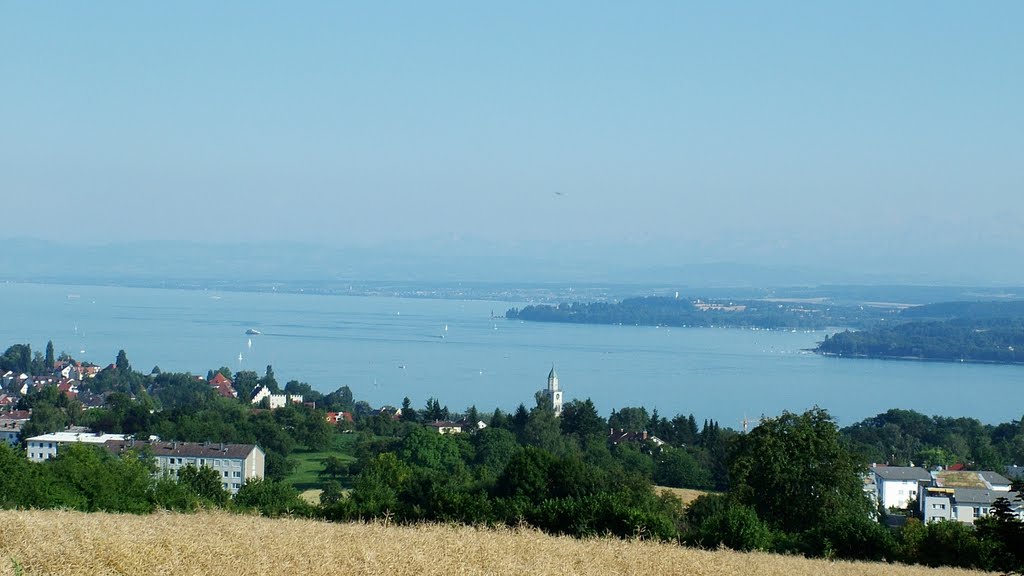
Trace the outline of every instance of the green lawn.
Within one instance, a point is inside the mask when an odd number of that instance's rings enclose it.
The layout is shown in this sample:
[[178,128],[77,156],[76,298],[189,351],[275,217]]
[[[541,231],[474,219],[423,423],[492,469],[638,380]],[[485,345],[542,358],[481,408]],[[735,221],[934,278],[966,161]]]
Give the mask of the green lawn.
[[297,450],[290,455],[289,459],[297,463],[296,468],[285,481],[294,485],[300,492],[320,488],[322,480],[318,473],[323,469],[323,460],[329,456],[335,456],[347,461],[355,462],[355,458],[352,453],[355,445],[355,434],[338,434],[334,436],[332,445],[328,450],[320,451]]

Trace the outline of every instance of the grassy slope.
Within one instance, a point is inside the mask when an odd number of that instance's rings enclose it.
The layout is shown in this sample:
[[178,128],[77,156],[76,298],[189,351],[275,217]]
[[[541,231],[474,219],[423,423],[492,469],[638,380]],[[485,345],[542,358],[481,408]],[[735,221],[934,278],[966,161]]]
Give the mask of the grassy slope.
[[318,452],[299,450],[291,454],[289,458],[297,462],[296,468],[285,481],[292,484],[299,490],[304,491],[320,488],[323,479],[319,476],[319,472],[323,470],[323,460],[329,456],[336,456],[346,461],[355,462],[355,457],[351,455],[355,439],[355,434],[335,434],[332,438],[332,446],[325,451]]
[[661,574],[730,575],[856,575],[871,574],[900,576],[972,574],[965,571],[864,563],[832,562],[756,553],[745,554],[728,551],[702,551],[666,544],[605,539],[579,540],[549,536],[530,530],[487,530],[452,526],[388,527],[378,524],[331,524],[307,520],[275,520],[221,513],[186,515],[163,513],[147,516],[126,516],[55,511],[0,511],[0,575],[13,573],[11,558],[23,566],[25,575],[44,574],[90,575],[97,574],[273,574],[277,575],[330,574],[444,575],[477,574],[634,574],[646,576]]

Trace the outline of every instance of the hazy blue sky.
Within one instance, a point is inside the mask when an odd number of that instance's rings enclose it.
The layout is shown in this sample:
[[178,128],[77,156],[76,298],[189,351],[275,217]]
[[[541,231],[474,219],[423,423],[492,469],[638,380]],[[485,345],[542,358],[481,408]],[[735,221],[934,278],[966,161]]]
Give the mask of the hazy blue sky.
[[987,279],[1020,267],[1024,240],[1024,2],[542,2],[288,3],[216,2],[80,3],[6,2],[0,5],[0,194],[5,236],[104,242],[141,239],[300,240],[336,245],[469,244],[507,250],[521,242],[583,254],[608,246],[680,262],[734,261],[808,266],[824,262],[872,271],[922,269]]

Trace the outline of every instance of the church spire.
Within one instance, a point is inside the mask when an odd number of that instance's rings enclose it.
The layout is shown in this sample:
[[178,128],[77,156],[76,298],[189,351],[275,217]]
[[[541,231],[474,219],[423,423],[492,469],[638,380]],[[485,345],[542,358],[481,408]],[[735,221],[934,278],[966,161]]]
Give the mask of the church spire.
[[553,364],[548,376],[547,389],[541,392],[547,399],[556,416],[561,416],[562,408],[563,401],[562,397],[563,393],[559,388],[558,377],[555,370],[554,364]]

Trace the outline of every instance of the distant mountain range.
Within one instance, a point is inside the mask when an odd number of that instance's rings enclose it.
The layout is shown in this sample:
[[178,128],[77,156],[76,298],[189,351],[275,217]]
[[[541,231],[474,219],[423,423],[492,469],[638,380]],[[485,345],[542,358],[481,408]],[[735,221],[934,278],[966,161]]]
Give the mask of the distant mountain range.
[[472,242],[440,241],[397,247],[337,247],[289,242],[242,243],[227,241],[152,241],[108,244],[64,243],[18,238],[0,240],[0,281],[136,285],[143,286],[212,287],[278,284],[332,290],[357,282],[390,282],[408,287],[460,283],[512,286],[541,285],[564,293],[567,299],[590,299],[596,291],[583,291],[587,286],[600,288],[601,297],[616,298],[646,294],[669,294],[677,290],[705,297],[745,297],[826,298],[851,302],[881,301],[914,304],[955,300],[997,299],[1024,293],[1024,289],[1003,287],[937,286],[912,285],[914,278],[867,276],[847,272],[723,262],[685,263],[633,257],[628,246],[581,252],[579,248],[557,247],[526,242],[511,247]]

